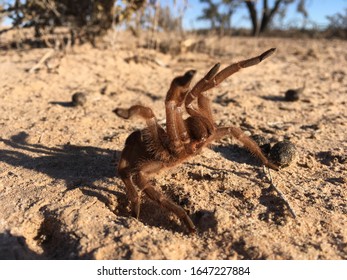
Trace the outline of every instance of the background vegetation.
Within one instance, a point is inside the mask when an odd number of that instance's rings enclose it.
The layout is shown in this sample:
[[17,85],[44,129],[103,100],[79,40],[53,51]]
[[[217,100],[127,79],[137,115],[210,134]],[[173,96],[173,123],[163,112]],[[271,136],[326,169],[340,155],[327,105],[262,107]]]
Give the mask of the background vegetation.
[[[182,22],[189,0],[183,0],[183,6],[173,12],[169,6],[163,6],[159,0],[87,0],[83,1],[73,0],[13,0],[0,2],[0,22],[5,18],[10,19],[12,25],[1,29],[0,34],[13,30],[21,30],[29,28],[34,30],[33,37],[29,43],[38,46],[48,46],[56,43],[57,35],[62,40],[71,44],[90,42],[94,45],[97,38],[103,36],[106,32],[115,28],[129,28],[136,37],[143,31],[158,32],[177,32],[181,34],[184,32]],[[328,17],[329,25],[323,29],[312,27],[308,29],[305,25],[295,30],[285,30],[288,32],[277,32],[275,18],[279,21],[284,18],[290,5],[296,5],[296,11],[308,20],[309,14],[305,0],[277,0],[270,2],[266,0],[262,0],[259,6],[255,0],[199,0],[204,6],[201,15],[196,19],[209,22],[210,27],[198,32],[213,32],[220,35],[233,34],[259,36],[272,35],[288,35],[303,33],[307,35],[316,36],[347,38],[347,10]],[[231,24],[232,18],[241,9],[246,9],[252,26],[251,30],[235,29]],[[177,2],[173,0],[171,6],[176,7]]]

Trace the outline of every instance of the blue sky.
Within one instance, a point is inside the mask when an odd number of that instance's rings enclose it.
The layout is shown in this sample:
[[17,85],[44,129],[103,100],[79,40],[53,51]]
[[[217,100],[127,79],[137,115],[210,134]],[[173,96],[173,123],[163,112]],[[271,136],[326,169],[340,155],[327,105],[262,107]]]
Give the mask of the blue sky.
[[[327,15],[332,15],[338,12],[343,12],[347,7],[347,0],[306,0],[306,8],[308,12],[310,21],[315,22],[318,26],[322,27],[326,26],[329,22],[326,18]],[[199,21],[197,19],[201,14],[204,4],[201,4],[199,0],[188,0],[188,7],[185,14],[184,23],[183,21],[184,27],[189,29],[201,27],[209,27],[209,22]],[[303,21],[303,16],[296,12],[296,5],[295,3],[288,6],[287,16],[285,19],[285,25],[293,25],[300,26]],[[238,27],[250,27],[250,23],[247,11],[243,8],[238,11],[233,17],[232,21],[232,25]],[[176,0],[178,6],[184,2],[184,0]],[[166,3],[173,2],[173,0],[166,1],[161,1],[161,3]],[[275,0],[269,0],[270,6]],[[262,1],[258,0],[258,4],[262,5]]]
[[[324,27],[329,23],[325,16],[336,14],[334,13],[340,12],[344,13],[344,11],[347,7],[347,0],[306,0],[306,8],[308,12],[310,21],[315,23],[320,27]],[[188,7],[185,13],[183,24],[184,28],[188,29],[201,28],[209,28],[209,22],[197,20],[198,17],[202,14],[202,10],[204,6],[199,0],[159,0],[162,5],[169,5],[173,10],[173,12],[177,12],[178,9],[182,7],[184,3],[188,2]],[[287,16],[284,22],[284,27],[292,26],[301,27],[304,17],[296,12],[296,5],[295,3],[288,6]],[[232,26],[237,27],[243,27],[250,28],[251,26],[247,10],[243,8],[238,10],[232,19]],[[4,20],[6,25],[10,24],[10,20]],[[273,4],[274,0],[269,0],[269,6]],[[258,5],[262,5],[262,1],[258,0]],[[177,3],[175,7],[173,7],[173,3]],[[0,3],[5,1],[0,0]],[[215,0],[216,2],[222,0]],[[308,26],[312,28],[312,25]]]

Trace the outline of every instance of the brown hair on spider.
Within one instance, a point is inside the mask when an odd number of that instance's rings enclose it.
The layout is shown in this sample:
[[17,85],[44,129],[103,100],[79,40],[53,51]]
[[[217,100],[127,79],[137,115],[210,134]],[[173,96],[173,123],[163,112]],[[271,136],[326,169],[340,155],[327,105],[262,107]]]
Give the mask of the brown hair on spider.
[[[139,218],[141,199],[139,192],[144,194],[164,208],[174,213],[186,226],[190,232],[195,232],[195,227],[191,219],[187,214],[184,209],[166,197],[153,186],[151,178],[158,174],[161,170],[171,168],[196,155],[205,147],[221,138],[231,136],[240,142],[267,167],[278,170],[277,166],[268,160],[254,140],[244,134],[240,128],[232,126],[226,127],[220,127],[214,122],[210,100],[204,93],[218,85],[227,78],[242,69],[256,65],[273,54],[276,50],[272,48],[258,56],[232,64],[221,70],[219,63],[215,64],[206,75],[191,88],[190,85],[196,71],[192,70],[188,71],[182,76],[176,77],[172,82],[165,99],[166,119],[166,130],[157,122],[156,117],[151,108],[140,105],[135,105],[128,108],[117,108],[113,111],[122,119],[129,119],[136,116],[142,118],[146,123],[146,128],[132,132],[126,140],[118,165],[118,173],[125,185],[127,194],[134,216]],[[190,116],[186,119],[182,118],[184,111]]]

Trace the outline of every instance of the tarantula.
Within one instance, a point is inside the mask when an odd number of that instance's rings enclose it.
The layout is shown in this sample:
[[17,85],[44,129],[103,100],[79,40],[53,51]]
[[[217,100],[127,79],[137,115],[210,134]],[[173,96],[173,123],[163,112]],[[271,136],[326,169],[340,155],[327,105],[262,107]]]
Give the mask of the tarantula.
[[[232,136],[242,143],[250,152],[261,160],[264,165],[275,170],[279,170],[277,166],[269,161],[263,154],[258,145],[239,128],[235,127],[218,127],[214,122],[209,99],[205,94],[205,92],[221,83],[225,79],[241,69],[258,64],[275,52],[275,47],[258,56],[235,63],[218,72],[221,64],[216,63],[207,74],[190,89],[190,84],[196,71],[191,70],[173,80],[165,99],[166,117],[166,130],[158,123],[154,114],[150,108],[140,105],[133,106],[128,109],[116,108],[113,112],[121,118],[128,119],[137,116],[145,120],[147,127],[141,130],[136,130],[127,137],[118,165],[118,173],[126,187],[126,192],[131,204],[132,211],[135,217],[139,218],[141,198],[136,188],[145,193],[148,197],[176,215],[186,226],[190,232],[195,232],[195,227],[191,219],[184,210],[153,187],[150,178],[162,170],[178,165],[190,157],[198,154],[203,148],[212,142],[226,136]],[[183,120],[184,108],[189,117]],[[193,105],[195,99],[197,104]]]

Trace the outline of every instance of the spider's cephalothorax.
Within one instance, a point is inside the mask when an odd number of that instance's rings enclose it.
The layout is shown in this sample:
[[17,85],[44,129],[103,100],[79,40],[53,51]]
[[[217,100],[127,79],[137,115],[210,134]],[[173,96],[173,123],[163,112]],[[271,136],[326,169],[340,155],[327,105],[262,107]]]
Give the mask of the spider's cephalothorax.
[[[144,129],[135,131],[128,136],[118,166],[118,173],[126,187],[126,191],[134,214],[138,219],[140,211],[140,198],[137,188],[159,204],[179,217],[191,232],[195,231],[195,226],[185,211],[153,187],[150,179],[161,170],[175,166],[188,158],[197,154],[205,146],[223,137],[231,136],[239,141],[253,154],[260,159],[265,166],[277,170],[277,166],[268,161],[257,144],[249,137],[244,134],[240,128],[234,127],[217,127],[213,119],[209,98],[205,95],[206,91],[216,86],[228,77],[243,68],[249,67],[257,64],[274,53],[275,49],[273,48],[256,57],[235,63],[219,71],[220,64],[216,64],[207,74],[190,89],[190,83],[196,71],[191,70],[173,80],[165,100],[166,114],[166,131],[159,125],[153,112],[150,108],[138,104],[127,109],[118,108],[113,111],[120,117],[127,119],[136,116],[143,118],[148,126]],[[182,115],[185,110],[190,116],[184,120]]]

